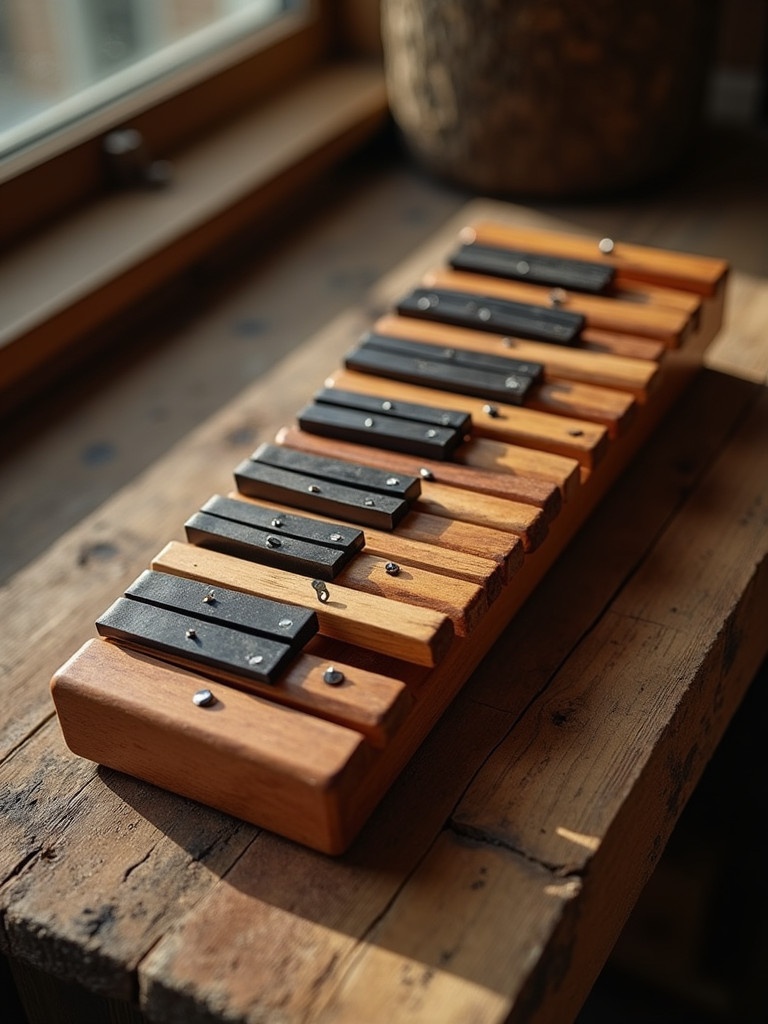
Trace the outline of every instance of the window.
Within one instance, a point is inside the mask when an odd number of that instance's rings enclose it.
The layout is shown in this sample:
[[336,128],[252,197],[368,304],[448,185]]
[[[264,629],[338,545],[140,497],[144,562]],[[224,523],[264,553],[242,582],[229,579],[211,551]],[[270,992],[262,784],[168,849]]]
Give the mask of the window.
[[[206,59],[250,38],[258,46],[256,32],[289,12],[285,0],[6,0],[0,7],[0,155],[10,154],[85,117],[108,104],[166,78],[173,89],[172,75],[198,64],[204,76]],[[292,4],[294,12],[303,5]]]
[[[104,341],[104,327],[240,232],[275,223],[318,178],[377,131],[386,119],[387,103],[377,38],[377,0],[0,0],[0,113],[21,132],[19,113],[6,113],[13,104],[25,106],[36,129],[0,162],[0,418],[13,410]],[[72,88],[49,104],[48,114],[31,95],[10,97],[9,15],[15,5],[27,12],[70,7],[94,16],[85,21],[89,57],[70,62],[86,97],[99,90],[98,102],[89,104]],[[156,162],[170,161],[169,189],[114,189],[107,171],[105,140],[114,136],[139,138],[140,151]],[[174,36],[159,12],[183,8],[197,13]],[[68,107],[65,121],[48,134],[38,129],[54,107]],[[169,73],[162,52],[150,52],[149,41],[170,38],[174,69]],[[201,30],[202,9],[214,7],[227,16]],[[243,27],[239,19],[255,16],[257,9],[265,24]],[[347,60],[362,51],[365,60]]]
[[[4,214],[0,226],[0,246],[4,247],[103,190],[106,182],[102,140],[112,128],[129,125],[141,132],[148,152],[164,159],[260,100],[277,93],[326,60],[331,51],[333,3],[328,0],[1,0],[0,11],[0,115],[6,126],[6,153],[0,137],[0,190]],[[44,109],[39,94],[44,82],[54,83],[69,80]],[[202,28],[203,8],[219,8],[220,18]],[[154,53],[149,50],[149,37],[175,39]],[[39,41],[19,47],[18,36],[30,33]],[[76,24],[83,30],[77,42],[64,27]],[[24,72],[24,52],[38,55]],[[178,27],[171,28],[173,9]],[[67,59],[50,55],[62,51]],[[20,108],[29,116],[20,119]]]

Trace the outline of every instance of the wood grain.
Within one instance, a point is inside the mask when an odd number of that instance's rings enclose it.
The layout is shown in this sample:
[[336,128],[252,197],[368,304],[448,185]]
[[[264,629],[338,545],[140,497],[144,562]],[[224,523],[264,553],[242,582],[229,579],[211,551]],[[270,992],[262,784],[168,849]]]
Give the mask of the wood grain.
[[[366,527],[364,551],[387,561],[393,561],[402,565],[418,567],[454,579],[466,580],[481,587],[488,603],[496,599],[507,576],[502,570],[502,565],[488,557],[479,557],[453,548],[424,543],[407,538],[399,531],[381,531]],[[243,495],[232,494],[240,500],[285,512],[294,511],[287,506],[271,504],[267,506],[255,499]],[[313,517],[330,523],[333,519],[315,516]],[[518,541],[517,548],[523,547]]]
[[[418,459],[408,455],[310,434],[295,427],[285,427],[278,433],[277,442],[304,451],[329,456],[335,453],[336,457],[359,464],[391,469],[418,477],[430,474],[438,482],[535,506],[541,508],[548,523],[557,514],[562,504],[561,492],[554,483],[546,483],[539,477],[512,472],[485,472],[465,463]],[[526,455],[529,462],[536,462],[523,448],[520,452],[521,462]]]
[[520,247],[535,252],[549,252],[568,257],[606,263],[616,269],[619,284],[638,281],[689,290],[701,295],[710,296],[723,287],[728,271],[727,262],[721,258],[670,251],[660,251],[657,247],[639,245],[617,240],[609,255],[598,250],[598,238],[534,230],[522,225],[502,224],[487,220],[478,220],[468,227],[462,238],[467,242],[476,241],[481,244]]
[[642,401],[652,384],[657,368],[655,361],[590,351],[582,347],[558,346],[504,336],[390,314],[379,319],[374,328],[378,333],[421,341],[435,345],[460,347],[474,351],[539,362],[543,365],[546,379],[565,379],[628,391]]
[[[558,306],[561,310],[580,314],[586,318],[586,325],[591,328],[613,331],[659,341],[670,347],[677,347],[685,343],[692,329],[692,319],[698,308],[698,303],[693,303],[693,308],[681,310],[614,298],[583,295],[576,292],[567,292]],[[425,287],[443,288],[538,305],[550,308],[550,289],[546,287],[503,280],[465,272],[439,269],[428,272],[422,280]]]
[[[494,413],[488,411],[486,402],[467,396],[386,380],[386,394],[388,398],[468,412],[472,415],[473,435],[529,447],[576,460],[587,466],[595,465],[605,453],[608,439],[607,431],[603,427],[574,418],[514,406],[494,403]],[[382,392],[382,382],[379,378],[348,370],[337,370],[327,379],[328,385],[360,393],[379,396]]]
[[329,598],[325,603],[317,599],[309,578],[241,560],[236,557],[178,542],[170,542],[152,559],[152,568],[277,600],[282,600],[313,608],[317,614],[321,634],[421,665],[434,666],[445,655],[453,633],[450,621],[445,615],[415,606],[392,602],[382,597],[357,591],[332,581],[328,586]]
[[[489,755],[443,831],[438,830],[416,870],[406,870],[413,830],[423,826],[418,800],[445,791],[441,761],[434,765],[425,786],[414,788],[407,776],[345,859],[332,863],[278,842],[276,850],[254,844],[229,877],[151,955],[141,968],[146,1006],[155,1012],[173,1009],[199,1021],[215,1005],[240,1022],[280,1009],[286,1020],[344,1024],[353,1020],[427,1022],[439,1019],[462,1024],[465,1019],[539,1021],[571,1019],[663,845],[668,831],[748,679],[764,644],[759,640],[739,666],[722,661],[734,629],[750,620],[767,595],[764,482],[742,472],[761,446],[766,402],[726,447],[712,474],[693,490],[673,532],[654,548],[654,527],[637,522],[645,551],[653,549],[646,576],[625,590],[628,610],[647,594],[664,603],[657,574],[679,559],[681,536],[694,551],[718,549],[714,568],[723,587],[723,600],[711,614],[706,645],[696,627],[683,634],[674,626],[626,614],[619,605],[603,619],[604,631],[584,634],[579,606],[562,624],[576,655],[561,668],[558,655],[551,662],[552,682],[519,675],[516,694],[502,678],[489,680],[515,700],[507,739]],[[487,672],[479,672],[427,743],[417,770],[431,762],[437,739],[444,753],[453,748],[448,732],[487,714]],[[238,949],[226,958],[227,986],[201,983],[221,961],[223,921],[237,920],[253,960]],[[711,593],[702,557],[674,583],[674,590],[693,610]],[[719,548],[721,512],[702,517],[714,493],[732,494],[724,482],[737,476],[744,481],[729,507],[734,541]],[[403,884],[381,913],[386,872],[368,871],[371,855],[399,863]],[[751,400],[744,388],[724,403],[719,432],[727,436]],[[590,790],[601,765],[585,754],[603,741],[609,784]],[[694,760],[683,764],[663,752],[688,750],[693,728],[699,737]],[[706,690],[711,715],[702,734],[698,687]],[[614,516],[632,497],[631,486],[618,501],[609,498],[606,514]],[[763,559],[732,560],[758,539]],[[627,663],[618,653],[628,643],[639,678],[625,675]],[[648,466],[669,450],[661,436],[649,454]],[[595,581],[599,593],[610,592],[612,566]],[[290,967],[277,971],[274,949],[288,950]],[[711,394],[705,386],[696,397],[703,417]],[[657,745],[651,737],[656,729],[670,732],[668,745]],[[514,647],[503,640],[500,656],[511,666]],[[547,947],[551,957],[530,957],[531,945]],[[536,622],[542,636],[550,626],[540,607]],[[728,679],[728,701],[711,700]],[[675,420],[683,429],[692,410],[689,404]],[[319,884],[297,888],[294,882],[311,877]],[[667,487],[665,501],[673,507],[678,496]],[[661,671],[671,655],[678,672]],[[633,553],[622,567],[631,576]],[[744,525],[738,512],[753,510]]]

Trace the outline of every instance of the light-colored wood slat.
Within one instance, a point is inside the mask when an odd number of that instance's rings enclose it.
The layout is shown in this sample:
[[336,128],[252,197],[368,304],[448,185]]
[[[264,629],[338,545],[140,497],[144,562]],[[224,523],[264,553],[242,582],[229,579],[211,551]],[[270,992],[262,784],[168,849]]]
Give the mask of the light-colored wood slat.
[[637,407],[634,397],[626,392],[567,381],[551,380],[533,388],[526,403],[528,408],[552,414],[561,413],[566,416],[579,418],[604,426],[612,438],[622,435],[630,426],[637,412]]
[[311,608],[317,612],[320,631],[323,635],[368,648],[407,661],[429,666],[439,663],[451,641],[453,630],[449,619],[439,613],[403,603],[391,602],[381,597],[351,590],[332,581],[327,587],[331,598],[325,602],[318,601],[312,588],[310,579],[188,544],[171,542],[152,560],[152,568]]
[[418,477],[426,470],[437,482],[540,507],[548,523],[556,516],[562,506],[562,494],[556,483],[546,482],[537,476],[508,472],[486,472],[463,463],[422,459],[402,453],[323,437],[292,427],[285,427],[278,433],[277,441],[290,447],[313,453],[340,458],[346,461],[388,469]]
[[701,308],[701,300],[697,294],[687,291],[655,285],[638,281],[623,281],[618,288],[613,289],[611,293],[616,299],[640,303],[647,303],[660,308],[667,307],[681,311],[694,318],[698,316]]
[[486,526],[501,532],[512,533],[520,537],[526,551],[535,550],[544,541],[547,531],[547,522],[540,509],[532,506],[471,492],[429,481],[423,481],[421,496],[415,501],[415,509],[436,516],[463,521],[469,524]]
[[180,656],[157,654],[138,643],[119,641],[117,645],[188,671],[197,677],[199,688],[210,687],[212,682],[227,688],[234,687],[305,713],[317,716],[364,734],[374,747],[383,747],[400,725],[411,706],[411,696],[401,681],[373,671],[350,667],[338,658],[333,658],[333,667],[342,673],[345,683],[332,687],[322,678],[329,665],[329,660],[306,653],[300,654],[281,677],[273,684],[244,679],[234,673],[217,668],[208,669]]
[[[671,347],[677,347],[684,343],[693,327],[691,316],[687,312],[667,307],[659,308],[641,303],[600,296],[592,296],[570,291],[564,293],[557,309],[582,314],[589,326],[658,340]],[[424,287],[444,288],[550,307],[551,288],[452,270],[436,269],[426,274],[422,282]]]
[[580,463],[575,459],[553,453],[511,444],[489,438],[474,438],[458,448],[454,455],[456,462],[489,472],[537,477],[556,486],[566,503],[574,500],[579,490],[581,478]]
[[638,337],[619,334],[614,331],[585,327],[582,331],[580,337],[580,345],[584,350],[602,354],[613,355],[624,358],[637,359],[658,363],[664,356],[669,347],[660,342]]
[[334,581],[360,592],[377,595],[393,601],[400,601],[436,611],[450,618],[457,636],[468,636],[478,624],[488,604],[479,585],[460,579],[453,580],[447,587],[445,577],[426,569],[398,564],[399,570],[396,575],[390,575],[386,568],[390,561],[385,557],[363,553],[356,556]]
[[707,296],[713,295],[723,284],[728,271],[727,262],[717,258],[682,253],[624,242],[616,242],[613,251],[606,255],[599,251],[597,238],[584,237],[496,222],[478,220],[462,232],[462,240],[466,242],[476,241],[481,244],[524,248],[532,252],[553,254],[596,262],[607,262],[616,269],[618,282],[622,284],[626,281],[644,281],[670,288],[678,288]]
[[[311,841],[320,829],[334,843],[333,824],[336,797],[361,782],[370,754],[362,736],[352,730],[230,688],[212,708],[201,709],[192,704],[191,695],[198,687],[200,678],[175,667],[94,639],[57,672],[52,683],[55,702],[66,727],[69,748],[105,765],[119,765],[121,770],[200,801],[215,804],[223,787],[232,813],[250,821],[257,807],[261,824],[279,830],[282,822]],[[253,728],[253,714],[257,705],[259,728]]]
[[607,450],[608,436],[604,427],[571,417],[559,416],[516,406],[494,404],[492,413],[483,400],[389,380],[348,370],[338,370],[328,378],[327,383],[346,390],[467,412],[472,415],[473,435],[531,447],[576,459],[584,466],[595,466]]
[[[454,579],[465,580],[482,587],[486,600],[490,603],[497,598],[506,578],[501,565],[493,560],[442,546],[423,543],[406,538],[398,531],[377,530],[366,527],[364,532],[365,540],[364,552],[388,561],[393,561],[399,564],[423,569]],[[296,513],[287,506],[268,504],[238,493],[232,493],[231,497],[262,507]],[[313,518],[332,523],[333,519],[313,514]]]
[[659,369],[655,362],[591,351],[581,347],[561,346],[500,336],[495,334],[394,315],[387,315],[376,322],[375,330],[382,334],[445,346],[539,362],[544,366],[545,379],[564,379],[628,391],[638,399],[643,401]]
[[398,535],[424,544],[437,545],[496,561],[502,568],[507,582],[521,568],[524,558],[524,544],[517,535],[470,522],[455,520],[447,517],[413,512],[397,526]]

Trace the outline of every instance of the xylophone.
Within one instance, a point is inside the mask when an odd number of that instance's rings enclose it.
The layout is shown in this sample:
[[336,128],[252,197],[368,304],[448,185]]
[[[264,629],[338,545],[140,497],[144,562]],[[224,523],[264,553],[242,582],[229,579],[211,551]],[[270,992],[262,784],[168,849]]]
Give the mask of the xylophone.
[[680,392],[721,323],[727,266],[720,260],[482,221],[463,230],[446,259],[372,326],[291,423],[235,468],[233,493],[211,497],[185,523],[187,543],[172,541],[97,621],[97,633],[53,676],[52,692],[65,740],[73,752],[243,818],[325,852],[339,853],[349,845],[383,794],[532,589]]

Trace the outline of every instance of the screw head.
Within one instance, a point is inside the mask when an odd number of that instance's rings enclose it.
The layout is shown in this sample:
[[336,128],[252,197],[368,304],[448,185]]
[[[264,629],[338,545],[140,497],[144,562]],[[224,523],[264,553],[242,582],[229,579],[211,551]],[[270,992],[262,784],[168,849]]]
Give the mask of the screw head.
[[197,691],[193,694],[192,701],[197,707],[208,707],[215,703],[216,699],[213,694],[209,689],[205,688]]

